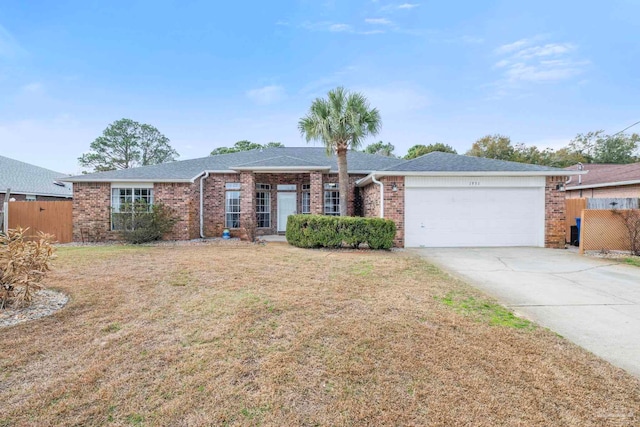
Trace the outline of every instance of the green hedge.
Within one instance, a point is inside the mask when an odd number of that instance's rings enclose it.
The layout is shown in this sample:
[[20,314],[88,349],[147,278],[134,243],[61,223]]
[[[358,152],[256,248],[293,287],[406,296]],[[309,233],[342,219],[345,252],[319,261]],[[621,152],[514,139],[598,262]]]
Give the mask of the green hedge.
[[345,244],[352,247],[357,248],[362,244],[366,244],[372,249],[388,249],[392,247],[396,231],[395,223],[390,220],[379,218],[346,217],[301,214],[288,216],[286,237],[289,244],[299,247],[308,248],[317,248],[321,247],[338,248]]

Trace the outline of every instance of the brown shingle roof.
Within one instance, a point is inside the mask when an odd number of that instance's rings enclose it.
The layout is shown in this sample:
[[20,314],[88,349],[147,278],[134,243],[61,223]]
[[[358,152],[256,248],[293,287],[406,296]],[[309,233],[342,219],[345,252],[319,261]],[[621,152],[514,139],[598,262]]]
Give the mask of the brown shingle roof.
[[[589,172],[581,177],[581,185],[575,176],[570,184],[566,186],[567,191],[573,187],[596,186],[603,186],[607,184],[611,184],[628,181],[640,181],[640,163],[634,163],[630,164],[584,164],[582,169]],[[574,165],[565,169],[574,170],[578,170],[578,166]]]

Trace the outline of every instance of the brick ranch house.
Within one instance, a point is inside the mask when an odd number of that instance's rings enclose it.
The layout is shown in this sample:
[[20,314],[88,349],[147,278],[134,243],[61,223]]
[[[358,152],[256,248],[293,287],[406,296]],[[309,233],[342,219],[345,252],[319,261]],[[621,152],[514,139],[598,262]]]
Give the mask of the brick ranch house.
[[[349,181],[348,214],[370,217],[382,217],[394,220],[397,226],[395,245],[399,247],[486,246],[533,246],[563,248],[565,244],[565,210],[563,186],[568,177],[582,172],[435,152],[410,161],[351,151],[348,155]],[[162,202],[173,209],[179,220],[166,239],[183,240],[204,237],[219,237],[226,227],[235,236],[251,240],[258,236],[285,232],[288,215],[296,213],[339,215],[339,195],[336,157],[327,155],[325,148],[287,147],[232,153],[150,166],[71,177],[65,180],[73,183],[73,206],[74,240],[114,240],[119,237],[111,218],[126,203],[135,200]]]
[[575,165],[566,169],[571,170],[581,170],[588,171],[588,174],[576,177],[566,184],[566,198],[640,198],[640,163],[633,163],[631,164],[593,164]]

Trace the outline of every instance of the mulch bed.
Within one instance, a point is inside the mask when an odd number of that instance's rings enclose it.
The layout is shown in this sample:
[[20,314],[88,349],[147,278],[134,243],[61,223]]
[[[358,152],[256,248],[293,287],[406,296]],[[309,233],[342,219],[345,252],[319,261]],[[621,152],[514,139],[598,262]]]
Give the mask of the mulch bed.
[[4,309],[0,309],[0,328],[6,327],[51,315],[65,306],[70,299],[66,294],[50,289],[43,289],[35,293],[31,305],[24,307],[8,307]]

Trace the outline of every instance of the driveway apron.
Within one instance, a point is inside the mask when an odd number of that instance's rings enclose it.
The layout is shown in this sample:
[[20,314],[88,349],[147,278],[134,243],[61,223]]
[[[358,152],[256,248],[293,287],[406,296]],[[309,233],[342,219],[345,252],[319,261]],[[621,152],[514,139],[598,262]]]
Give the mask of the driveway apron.
[[537,248],[421,248],[411,250],[449,272],[491,295],[520,315],[550,329],[617,366],[640,378],[640,268],[620,264],[610,260],[585,257],[565,250]]

